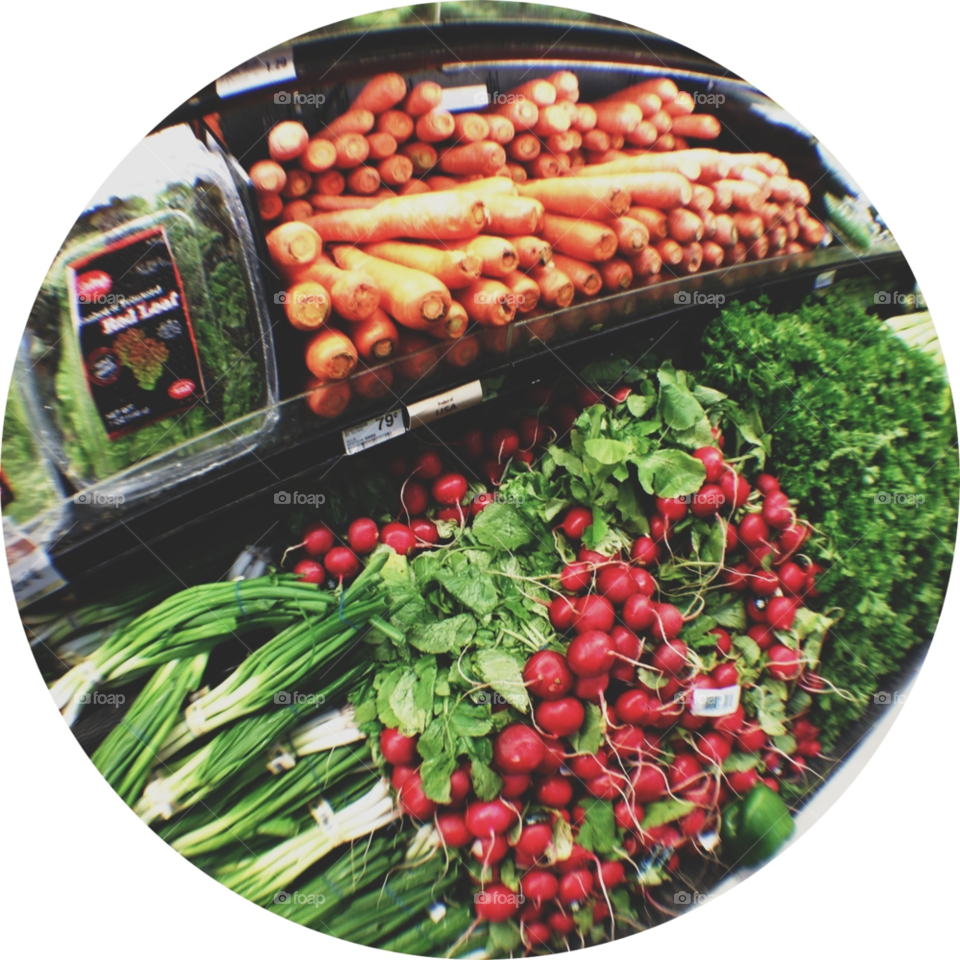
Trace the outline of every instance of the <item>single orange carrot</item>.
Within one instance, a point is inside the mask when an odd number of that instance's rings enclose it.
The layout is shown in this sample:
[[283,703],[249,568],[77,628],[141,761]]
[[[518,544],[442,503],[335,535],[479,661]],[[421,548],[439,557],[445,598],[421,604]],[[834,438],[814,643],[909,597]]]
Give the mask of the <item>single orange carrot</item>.
[[527,181],[527,170],[519,163],[508,161],[505,167],[509,172],[511,179],[516,183],[521,183]]
[[619,292],[629,287],[633,280],[633,271],[629,263],[623,259],[616,257],[598,266],[604,290],[611,292]]
[[704,231],[703,235],[704,239],[709,240],[713,239],[716,229],[716,217],[709,209],[703,213],[701,218],[703,221],[704,227]]
[[541,79],[534,79],[521,84],[508,92],[507,97],[522,101],[531,101],[538,107],[543,107],[554,104],[557,98],[557,91],[549,81]]
[[594,128],[582,134],[582,146],[584,150],[596,152],[603,152],[609,150],[611,145],[609,134],[602,130]]
[[703,237],[704,227],[702,219],[691,210],[680,208],[675,208],[668,213],[667,218],[668,232],[671,238],[682,244],[688,244],[699,240]]
[[579,82],[577,76],[573,72],[565,70],[560,70],[549,76],[546,80],[553,85],[557,99],[576,103],[579,97]]
[[364,109],[351,109],[336,118],[318,132],[317,137],[331,141],[349,133],[366,134],[373,129],[375,122],[374,112]]
[[617,251],[618,243],[616,235],[608,226],[598,221],[568,217],[548,213],[544,215],[544,223],[541,235],[551,246],[555,252],[577,259],[592,262],[610,259]]
[[314,190],[317,194],[329,196],[338,196],[344,192],[346,185],[346,180],[343,174],[338,170],[330,169],[323,173],[319,174],[314,177]]
[[625,143],[635,147],[650,147],[657,139],[660,134],[655,125],[651,122],[647,120],[641,120],[638,124],[636,128],[625,135]]
[[718,181],[712,185],[717,196],[729,194],[732,200],[732,206],[738,210],[752,213],[758,211],[766,200],[764,189],[749,181],[729,179]]
[[300,221],[304,221],[314,214],[314,209],[309,200],[303,199],[297,199],[291,201],[283,206],[280,216],[281,222]]
[[655,245],[658,252],[663,263],[669,266],[676,266],[680,264],[683,258],[683,248],[675,241],[669,238],[660,241]]
[[784,250],[784,254],[794,254],[806,252],[811,248],[806,245],[795,240],[788,243]]
[[346,410],[353,396],[349,384],[344,381],[335,381],[327,382],[314,377],[307,382],[306,402],[311,411],[318,416],[325,419],[336,419]]
[[591,264],[580,259],[555,253],[554,260],[556,268],[568,277],[572,283],[575,290],[585,296],[595,296],[602,288],[602,279],[597,269]]
[[450,249],[461,250],[481,259],[481,276],[501,278],[518,269],[519,263],[519,256],[515,247],[507,240],[501,237],[481,235],[468,239],[448,241],[446,246]]
[[698,272],[701,266],[703,258],[703,252],[702,245],[695,241],[682,245],[682,258],[679,266],[680,272],[693,273]]
[[340,169],[350,169],[365,162],[369,154],[369,145],[364,135],[357,133],[346,133],[332,141],[336,151],[336,157],[335,166]]
[[310,173],[301,169],[294,168],[287,173],[286,184],[281,192],[281,196],[287,199],[296,199],[305,195],[312,190],[313,179]]
[[782,225],[778,225],[769,230],[766,235],[768,239],[771,252],[779,252],[785,247],[789,239],[786,228]]
[[409,157],[395,154],[380,161],[377,168],[381,181],[386,184],[393,186],[399,186],[405,184],[411,179],[413,172],[413,164]]
[[643,250],[629,259],[629,263],[636,276],[644,277],[659,274],[662,268],[662,259],[656,248],[652,246],[648,246]]
[[498,114],[487,114],[484,118],[488,125],[488,138],[504,145],[512,141],[516,133],[514,126],[510,120],[506,117]]
[[374,132],[366,136],[369,150],[368,153],[368,158],[374,160],[381,160],[396,153],[398,144],[396,140],[391,134],[383,132]]
[[688,91],[678,90],[673,98],[668,98],[662,101],[664,109],[672,116],[676,118],[694,113],[695,103],[692,95]]
[[470,319],[484,326],[492,327],[503,326],[511,322],[515,318],[516,308],[509,288],[501,281],[489,278],[482,278],[457,291],[456,299],[462,305]]
[[589,104],[577,104],[577,114],[576,119],[572,120],[572,127],[580,132],[584,134],[596,127],[598,118],[596,110]]
[[302,168],[311,173],[321,173],[331,168],[336,161],[336,149],[331,141],[315,137],[309,141],[304,151],[299,158],[299,162]]
[[531,181],[517,186],[518,193],[522,196],[538,200],[548,212],[581,218],[602,219],[624,215],[630,207],[630,194],[620,187],[614,178],[582,176],[559,179]]
[[310,221],[328,240],[354,243],[373,242],[398,238],[447,240],[473,236],[480,232],[485,222],[485,209],[481,199],[464,189],[390,198],[367,210],[353,210],[318,214]]
[[628,212],[629,217],[638,221],[646,227],[650,237],[654,240],[664,239],[667,235],[667,216],[662,210],[646,207],[632,206]]
[[532,100],[515,100],[510,102],[496,106],[491,112],[505,117],[511,122],[516,131],[528,130],[535,126],[539,117],[539,109]]
[[508,287],[511,293],[517,313],[526,314],[536,309],[540,298],[540,288],[533,278],[519,271],[515,271],[502,278],[502,282]]
[[[626,193],[634,206],[651,207],[662,209],[669,209],[688,204],[692,197],[692,185],[682,174],[671,172],[629,172],[596,174],[593,167],[588,166],[580,173],[580,179],[585,182],[594,184],[595,189],[608,188],[612,187]],[[615,215],[620,215],[627,210],[621,210]],[[561,185],[557,184],[558,189],[562,189]]]
[[563,133],[571,128],[571,120],[568,111],[562,104],[554,104],[540,108],[538,120],[531,131],[542,138],[554,134]]
[[394,353],[399,343],[399,331],[391,318],[380,307],[375,307],[371,314],[365,319],[350,323],[346,329],[360,357],[365,361],[374,362],[384,360]]
[[532,160],[539,156],[542,148],[541,142],[538,137],[531,133],[524,133],[514,138],[507,146],[507,154],[515,160],[523,162]]
[[526,270],[539,266],[547,266],[552,262],[553,254],[551,246],[540,237],[527,235],[518,235],[505,237],[512,243],[518,254],[520,268]]
[[676,135],[696,139],[714,139],[719,136],[722,128],[719,120],[713,114],[691,114],[687,116],[674,116],[671,132]]
[[380,74],[371,78],[363,88],[351,104],[351,110],[362,109],[368,110],[375,114],[383,113],[404,99],[407,93],[406,82],[400,74],[391,72]]
[[415,124],[416,135],[421,142],[435,143],[448,138],[453,134],[455,126],[454,116],[447,111],[435,109],[418,117]]
[[644,118],[641,109],[635,104],[628,101],[605,101],[593,104],[597,117],[596,126],[612,136],[617,135],[623,136],[635,129]]
[[480,277],[482,264],[480,256],[467,250],[458,249],[446,250],[427,245],[397,241],[384,241],[366,245],[363,250],[372,256],[432,275],[449,289],[456,289],[467,285]]
[[439,106],[442,99],[442,88],[433,81],[424,81],[415,85],[402,103],[402,110],[414,117],[418,117]]
[[380,292],[375,282],[360,270],[343,270],[325,255],[321,254],[310,264],[295,271],[284,270],[285,275],[296,281],[313,281],[322,285],[329,291],[332,304],[337,313],[346,320],[353,322],[361,321],[372,315],[379,304]]
[[283,201],[279,195],[275,193],[260,193],[257,198],[259,214],[262,219],[267,221],[275,219],[282,213],[284,206]]
[[357,365],[358,353],[351,340],[342,332],[333,328],[327,327],[314,335],[308,342],[305,352],[305,359],[307,367],[313,376],[325,381],[346,379]]
[[576,291],[572,281],[563,271],[552,266],[539,266],[531,269],[529,275],[537,284],[540,291],[540,302],[545,305],[561,309],[567,307],[573,300]]
[[736,227],[739,239],[747,242],[752,241],[762,236],[764,229],[763,219],[757,214],[738,211],[731,216]]
[[354,395],[364,400],[381,400],[391,392],[394,380],[392,370],[389,365],[381,365],[373,369],[363,369],[356,371],[349,380],[350,387]]
[[401,145],[398,152],[409,158],[413,164],[414,175],[421,176],[426,173],[436,165],[438,158],[437,150],[431,145],[417,141]]
[[365,166],[360,166],[350,171],[347,177],[347,187],[351,192],[364,196],[369,196],[376,192],[380,186],[380,175],[375,167]]
[[278,193],[284,188],[287,178],[286,172],[282,166],[274,160],[261,160],[252,165],[249,172],[250,179],[255,189],[261,193]]
[[569,153],[579,148],[582,144],[582,135],[578,132],[574,130],[568,130],[562,133],[548,135],[544,140],[544,146],[551,153],[557,154],[562,153]]
[[710,240],[706,240],[701,243],[702,249],[704,267],[708,270],[718,268],[723,263],[724,257],[724,250],[722,246],[715,242]]
[[618,250],[622,255],[627,256],[635,254],[641,250],[649,243],[650,234],[646,226],[641,222],[628,216],[611,219],[609,223],[610,227],[617,236]]
[[650,149],[654,151],[665,152],[675,151],[676,147],[676,139],[672,133],[667,133],[661,135],[653,144]]
[[442,191],[455,189],[462,184],[454,177],[437,174],[425,177],[424,182],[434,191]]
[[274,126],[269,132],[267,140],[268,148],[271,158],[279,162],[285,162],[294,159],[304,151],[309,140],[309,136],[304,126],[297,121],[283,121]]
[[414,122],[408,113],[397,110],[389,110],[377,116],[374,129],[378,132],[390,134],[398,143],[403,143],[413,135],[414,127]]
[[703,219],[706,212],[711,210],[715,201],[716,194],[712,188],[700,183],[691,184],[692,194],[687,206]]
[[813,247],[818,246],[824,239],[826,235],[826,229],[822,223],[809,215],[806,220],[800,227],[799,238],[803,243]]
[[380,291],[380,305],[401,325],[416,328],[422,325],[441,321],[448,311],[451,299],[449,290],[442,282],[429,274],[372,256],[356,248],[345,246],[336,246],[332,252],[335,260],[342,269],[356,269],[370,276]]
[[458,114],[454,118],[454,139],[466,143],[486,140],[489,136],[490,127],[486,118],[477,113],[467,112]]
[[525,164],[525,168],[528,174],[529,179],[545,179],[556,178],[561,175],[561,167],[557,157],[547,154],[542,153],[532,161]]
[[534,198],[504,195],[488,195],[483,198],[488,215],[488,222],[484,230],[499,236],[532,235],[537,233],[541,230],[544,211],[543,204]]
[[760,260],[766,258],[770,252],[769,239],[765,236],[760,236],[747,244],[747,260]]
[[322,326],[330,313],[331,305],[330,295],[324,286],[314,281],[306,280],[291,285],[283,296],[284,309],[288,319],[293,327],[302,331],[313,331]]
[[439,168],[448,174],[459,175],[479,174],[488,177],[495,175],[507,160],[503,146],[493,141],[480,141],[451,147],[441,153],[439,160]]
[[266,237],[267,246],[274,264],[281,268],[301,265],[312,262],[320,253],[322,246],[321,236],[314,227],[304,222],[296,221],[279,225],[269,232]]

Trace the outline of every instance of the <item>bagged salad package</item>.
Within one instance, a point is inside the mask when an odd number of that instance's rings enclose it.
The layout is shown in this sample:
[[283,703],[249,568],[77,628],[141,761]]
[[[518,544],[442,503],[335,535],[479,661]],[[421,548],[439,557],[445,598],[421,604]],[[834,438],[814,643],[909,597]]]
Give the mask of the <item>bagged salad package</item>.
[[146,137],[112,174],[74,226],[44,282],[29,319],[30,368],[43,403],[50,446],[62,470],[75,487],[110,491],[129,503],[254,450],[265,440],[275,419],[276,373],[261,283],[254,267],[256,251],[234,175],[213,138],[201,142],[190,127],[182,124]]

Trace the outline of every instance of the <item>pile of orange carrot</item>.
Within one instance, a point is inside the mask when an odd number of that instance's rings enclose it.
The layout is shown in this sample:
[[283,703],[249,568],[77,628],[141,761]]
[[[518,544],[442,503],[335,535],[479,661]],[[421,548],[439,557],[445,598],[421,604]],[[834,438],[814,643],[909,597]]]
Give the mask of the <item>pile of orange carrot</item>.
[[[466,366],[484,349],[503,350],[506,326],[517,316],[554,311],[574,301],[703,270],[807,250],[824,242],[827,230],[807,209],[811,197],[805,183],[790,177],[785,162],[765,153],[730,153],[690,143],[718,138],[722,128],[715,115],[694,113],[695,98],[664,77],[643,81],[592,104],[579,104],[579,84],[574,73],[564,71],[522,85],[482,112],[452,114],[440,108],[442,89],[430,80],[411,87],[395,72],[372,77],[345,113],[311,136],[297,120],[280,122],[267,133],[269,155],[249,169],[264,220],[273,224],[267,237],[270,255],[287,288],[283,303],[292,326],[305,332],[310,405],[320,416],[338,416],[354,394],[377,399],[392,389],[394,372],[409,380],[424,376],[441,361]],[[551,334],[552,319],[535,331],[544,340]],[[472,320],[480,335],[460,342]]]

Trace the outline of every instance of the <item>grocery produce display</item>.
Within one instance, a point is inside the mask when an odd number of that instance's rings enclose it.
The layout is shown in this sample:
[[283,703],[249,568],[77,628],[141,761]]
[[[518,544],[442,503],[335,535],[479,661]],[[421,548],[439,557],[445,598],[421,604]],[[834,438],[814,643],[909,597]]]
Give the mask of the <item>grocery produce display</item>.
[[93,764],[138,818],[185,859],[249,902],[298,924],[364,945],[421,956],[487,958],[549,954],[618,939],[662,923],[781,852],[833,773],[872,732],[898,684],[910,683],[936,628],[952,564],[960,484],[955,413],[937,336],[914,278],[876,210],[818,142],[746,84],[660,38],[660,67],[625,53],[616,26],[590,19],[587,40],[566,23],[536,55],[461,40],[472,81],[450,66],[443,27],[408,34],[389,58],[362,20],[264,55],[275,77],[244,64],[171,114],[95,197],[62,246],[31,313],[5,413],[0,477],[8,560],[24,628],[53,701]]

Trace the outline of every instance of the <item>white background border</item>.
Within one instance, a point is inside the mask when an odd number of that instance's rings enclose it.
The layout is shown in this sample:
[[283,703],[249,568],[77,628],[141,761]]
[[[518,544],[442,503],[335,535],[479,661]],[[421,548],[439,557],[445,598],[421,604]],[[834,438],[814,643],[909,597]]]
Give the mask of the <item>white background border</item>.
[[[84,4],[17,3],[4,15],[3,96],[3,324],[0,333],[0,392],[5,396],[15,345],[45,272],[76,216],[106,175],[153,125],[198,89],[256,52],[322,25],[334,5],[310,3],[232,4],[174,0],[159,5],[91,1]],[[909,259],[930,306],[951,368],[960,369],[960,337],[956,322],[957,249],[945,227],[956,227],[955,64],[955,19],[944,20],[950,5],[920,0],[908,4],[833,2],[729,4],[697,1],[644,5],[604,1],[575,6],[634,23],[682,42],[749,80],[802,121],[829,147],[879,207]],[[117,955],[168,959],[172,955],[296,956],[335,948],[344,957],[371,955],[357,946],[327,939],[264,913],[190,867],[138,822],[88,762],[54,710],[23,637],[9,585],[0,583],[3,658],[0,715],[6,758],[0,827],[3,834],[4,938],[20,956]],[[956,713],[958,602],[954,582],[932,650],[898,721],[869,764],[821,823],[753,879],[675,922],[602,950],[605,957],[707,953],[716,960],[762,952],[791,958],[806,955],[947,955],[953,942],[958,846],[954,814],[957,758],[950,752]],[[338,0],[336,13],[343,16],[379,9],[379,5]]]

